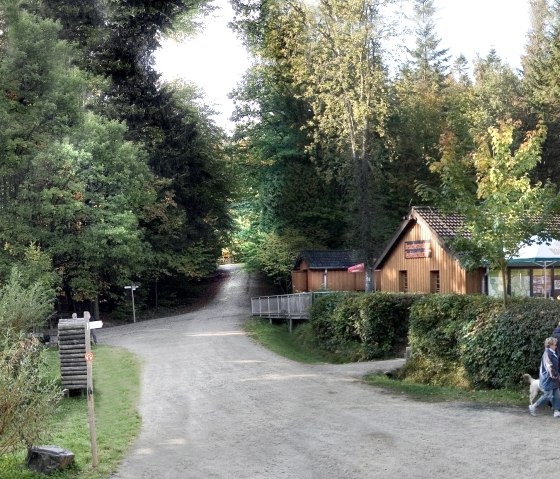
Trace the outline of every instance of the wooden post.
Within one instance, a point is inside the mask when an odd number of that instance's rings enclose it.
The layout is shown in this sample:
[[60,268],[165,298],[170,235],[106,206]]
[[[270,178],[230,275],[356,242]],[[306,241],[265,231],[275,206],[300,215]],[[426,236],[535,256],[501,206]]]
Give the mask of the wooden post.
[[96,468],[98,464],[95,421],[94,408],[93,386],[92,369],[93,355],[91,351],[91,345],[90,330],[88,325],[90,317],[90,312],[84,312],[85,330],[86,359],[87,371],[87,390],[88,412],[88,420],[91,444],[92,462],[92,467]]

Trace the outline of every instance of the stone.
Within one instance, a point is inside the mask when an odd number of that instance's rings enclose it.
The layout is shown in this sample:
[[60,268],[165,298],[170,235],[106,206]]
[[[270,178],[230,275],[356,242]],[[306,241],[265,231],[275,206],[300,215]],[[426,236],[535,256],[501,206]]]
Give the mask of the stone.
[[46,474],[66,468],[73,462],[75,455],[70,451],[60,447],[51,445],[42,445],[40,446],[33,446],[29,448],[26,460],[26,464],[29,469]]

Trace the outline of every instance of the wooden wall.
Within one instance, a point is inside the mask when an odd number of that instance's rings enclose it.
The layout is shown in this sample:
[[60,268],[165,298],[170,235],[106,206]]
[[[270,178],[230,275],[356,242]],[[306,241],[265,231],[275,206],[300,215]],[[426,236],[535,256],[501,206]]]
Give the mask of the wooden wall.
[[[350,273],[345,270],[327,270],[327,290],[336,291],[363,291],[365,288],[365,273],[361,272],[357,273]],[[323,280],[324,270],[308,270],[308,291],[317,291],[323,289]]]
[[291,275],[292,279],[292,288],[294,293],[301,292],[307,292],[308,290],[307,275],[307,271],[292,271]]
[[[459,262],[446,252],[436,239],[428,228],[416,222],[411,229],[406,232],[394,246],[388,257],[377,274],[376,278],[380,282],[375,286],[382,291],[399,292],[399,271],[407,271],[408,292],[431,292],[430,283],[430,271],[439,271],[440,285],[440,292],[465,294],[482,292],[482,270],[468,273],[460,266]],[[427,258],[405,258],[405,241],[430,240],[431,256]]]
[[[365,272],[350,273],[346,270],[327,270],[327,290],[336,291],[361,291],[365,290]],[[293,292],[297,292],[318,291],[323,290],[323,282],[324,270],[312,270],[308,269],[308,265],[302,260],[299,270],[292,271],[292,286]]]

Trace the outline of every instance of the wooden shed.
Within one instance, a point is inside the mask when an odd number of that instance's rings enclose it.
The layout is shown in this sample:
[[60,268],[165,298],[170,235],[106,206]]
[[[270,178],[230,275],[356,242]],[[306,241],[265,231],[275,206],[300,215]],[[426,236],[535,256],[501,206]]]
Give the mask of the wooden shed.
[[364,262],[363,254],[354,250],[304,250],[298,256],[292,271],[292,286],[293,292],[309,292],[322,290],[341,291],[365,291],[365,275],[364,271],[356,272],[349,272],[348,268]]
[[374,264],[375,274],[375,289],[383,291],[396,292],[451,293],[466,294],[486,292],[484,267],[469,272],[462,267],[457,257],[448,247],[449,241],[453,240],[463,223],[463,217],[459,215],[446,215],[431,207],[413,207],[386,248]]

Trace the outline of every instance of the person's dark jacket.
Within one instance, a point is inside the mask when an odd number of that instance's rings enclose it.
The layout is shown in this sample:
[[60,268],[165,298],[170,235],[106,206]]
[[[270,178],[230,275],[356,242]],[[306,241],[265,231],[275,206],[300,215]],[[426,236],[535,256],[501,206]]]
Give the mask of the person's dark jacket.
[[559,374],[559,359],[556,353],[556,351],[550,348],[546,348],[543,354],[540,366],[539,375],[539,380],[541,388],[546,391],[560,387]]
[[560,326],[557,326],[552,333],[552,337],[556,338],[558,341],[556,350],[560,358]]

